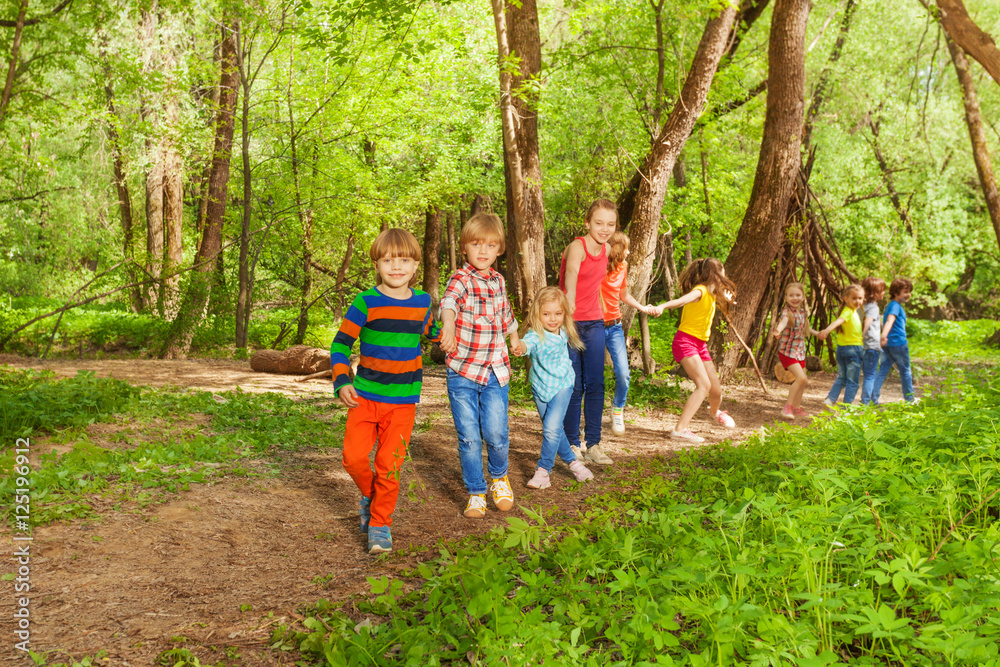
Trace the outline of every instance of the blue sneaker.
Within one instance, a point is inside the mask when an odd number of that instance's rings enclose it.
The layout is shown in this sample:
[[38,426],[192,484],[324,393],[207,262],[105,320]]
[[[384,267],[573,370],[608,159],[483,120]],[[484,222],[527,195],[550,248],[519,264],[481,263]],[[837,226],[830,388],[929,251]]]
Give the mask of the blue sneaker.
[[392,547],[392,540],[389,526],[371,526],[368,531],[368,550],[370,554],[377,554],[391,551]]
[[360,528],[362,533],[367,533],[369,529],[369,525],[371,517],[370,507],[372,499],[362,496],[359,505]]

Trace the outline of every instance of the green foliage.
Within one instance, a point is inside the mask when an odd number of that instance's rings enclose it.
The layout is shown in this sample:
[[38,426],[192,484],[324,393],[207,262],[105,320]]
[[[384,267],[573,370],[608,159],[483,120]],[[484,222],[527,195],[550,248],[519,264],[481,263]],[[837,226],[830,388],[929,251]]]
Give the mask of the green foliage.
[[1000,626],[993,554],[999,541],[997,481],[1000,477],[1000,394],[994,387],[999,373],[993,368],[961,381],[952,393],[924,401],[919,407],[899,405],[876,411],[836,413],[806,429],[781,426],[734,447],[727,443],[683,453],[678,459],[636,460],[622,475],[630,490],[588,503],[589,511],[578,520],[552,526],[540,513],[529,513],[530,520],[511,520],[507,531],[453,552],[443,548],[437,562],[417,565],[422,586],[407,595],[401,580],[373,576],[369,611],[383,619],[358,625],[329,605],[308,611],[303,632],[279,627],[272,639],[274,647],[296,648],[330,664],[447,664],[451,662],[585,665],[716,664],[997,664]]
[[1000,328],[1000,321],[992,320],[947,321],[932,321],[907,318],[907,334],[911,357],[932,361],[975,361],[1000,362],[1000,349],[985,345],[984,340]]

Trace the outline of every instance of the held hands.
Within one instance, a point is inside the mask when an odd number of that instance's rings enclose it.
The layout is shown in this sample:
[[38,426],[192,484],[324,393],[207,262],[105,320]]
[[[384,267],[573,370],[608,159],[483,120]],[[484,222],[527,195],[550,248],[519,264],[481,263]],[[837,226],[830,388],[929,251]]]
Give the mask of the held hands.
[[351,384],[347,384],[342,386],[338,392],[338,397],[343,405],[348,408],[354,408],[359,406],[357,390]]
[[524,355],[527,351],[527,347],[523,341],[519,340],[511,343],[511,350],[514,355],[519,357]]
[[887,334],[880,337],[880,346],[884,348],[887,346],[888,338]]
[[441,332],[440,347],[446,354],[451,354],[457,351],[457,344],[455,336],[455,326],[453,322],[449,324],[444,324]]

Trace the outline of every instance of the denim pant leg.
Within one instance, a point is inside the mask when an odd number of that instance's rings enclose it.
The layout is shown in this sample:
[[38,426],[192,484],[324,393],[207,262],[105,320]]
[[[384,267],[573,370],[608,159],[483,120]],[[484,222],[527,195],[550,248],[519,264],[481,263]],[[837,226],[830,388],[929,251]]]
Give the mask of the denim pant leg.
[[872,392],[872,403],[878,406],[881,389],[891,370],[894,362],[886,347],[881,351],[878,371],[876,375],[874,386]]
[[846,383],[843,402],[846,404],[852,404],[857,394],[859,383],[863,358],[863,348],[860,346],[846,346],[845,354],[847,361]]
[[533,396],[542,423],[543,437],[541,452],[538,466],[550,472],[554,464],[556,454],[567,463],[574,461],[575,457],[572,451],[564,429],[564,418],[573,390],[571,386],[556,393],[548,402],[542,401],[533,391]]
[[630,381],[630,371],[624,334],[621,323],[605,328],[604,332],[605,340],[605,345],[613,363],[615,379],[615,388],[613,400],[613,408],[623,408],[626,403]]
[[899,370],[902,390],[904,399],[909,402],[914,401],[914,393],[911,367],[908,349],[908,345],[902,346],[894,346],[887,348],[893,359],[893,361]]
[[838,370],[837,376],[827,396],[827,400],[835,404],[840,399],[841,390],[847,385],[847,359],[843,351],[843,346],[838,346],[836,350],[836,358]]
[[487,469],[492,480],[507,476],[509,459],[509,429],[508,422],[509,384],[501,386],[495,375],[491,372],[488,382],[480,392],[480,428],[487,447]]
[[604,324],[602,320],[576,322],[579,335],[586,348],[582,351],[569,347],[570,358],[576,375],[574,389],[567,411],[564,423],[565,433],[570,443],[577,447],[580,443],[579,435],[580,429],[581,403],[586,422],[585,435],[587,444],[591,446],[599,444],[601,436],[601,419],[603,415],[604,389]]
[[862,365],[863,373],[863,381],[862,386],[861,401],[863,405],[868,405],[872,400],[872,395],[880,354],[880,350],[870,349],[865,349],[863,353],[863,361]]
[[447,388],[454,423],[458,438],[458,445],[463,481],[469,494],[486,494],[487,488],[483,472],[482,451],[482,439],[479,425],[480,421],[480,404],[479,397],[481,385],[460,375],[449,368],[447,374]]

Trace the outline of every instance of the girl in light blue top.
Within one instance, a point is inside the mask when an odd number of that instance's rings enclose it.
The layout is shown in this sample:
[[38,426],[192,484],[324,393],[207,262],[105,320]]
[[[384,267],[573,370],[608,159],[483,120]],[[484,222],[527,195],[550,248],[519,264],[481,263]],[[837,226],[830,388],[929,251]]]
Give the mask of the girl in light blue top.
[[555,461],[556,453],[568,465],[576,480],[585,481],[593,478],[594,474],[577,459],[566,436],[563,424],[575,383],[575,375],[569,355],[569,346],[579,349],[584,348],[572,319],[568,317],[570,310],[566,294],[556,287],[544,287],[536,294],[529,311],[530,330],[513,351],[517,356],[527,354],[531,360],[529,379],[533,396],[543,425],[543,438],[541,454],[535,474],[527,484],[529,488],[542,489],[550,487],[550,473]]

